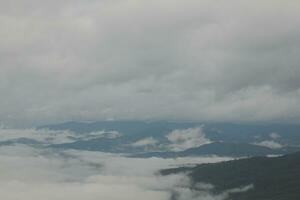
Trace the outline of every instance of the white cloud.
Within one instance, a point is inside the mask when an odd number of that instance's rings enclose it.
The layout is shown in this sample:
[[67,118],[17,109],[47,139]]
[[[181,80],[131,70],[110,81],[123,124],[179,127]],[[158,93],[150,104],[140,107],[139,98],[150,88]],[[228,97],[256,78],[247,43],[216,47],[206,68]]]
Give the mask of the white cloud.
[[158,142],[157,140],[152,137],[149,137],[142,139],[135,142],[131,144],[131,146],[136,147],[140,147],[151,146],[155,146]]
[[269,135],[271,139],[272,138],[274,140],[279,139],[281,136],[277,133],[274,132]]
[[184,150],[190,148],[197,147],[206,144],[211,143],[211,141],[207,138],[206,138],[205,134],[202,129],[202,127],[198,127],[196,128],[180,129],[172,131],[172,132],[167,135],[166,134],[167,139],[172,143],[169,146],[170,149],[174,151],[179,151]]
[[78,139],[87,140],[101,138],[107,138],[114,139],[122,136],[122,134],[117,131],[109,131],[101,130],[103,131],[98,131],[94,132],[86,133],[85,134],[80,136],[81,135],[77,135],[77,137]]
[[258,143],[254,143],[257,145],[267,147],[273,149],[279,149],[283,147],[284,146],[279,143],[271,140],[266,140]]
[[24,182],[13,181],[6,184],[0,184],[2,197],[8,200],[19,199],[30,200],[34,199],[57,200],[80,200],[84,199],[91,200],[105,199],[110,200],[117,200],[144,199],[148,199],[167,200],[170,195],[166,192],[162,191],[148,190],[148,191],[135,185],[126,184],[120,185],[116,183],[112,184],[92,183],[37,183],[27,184]]

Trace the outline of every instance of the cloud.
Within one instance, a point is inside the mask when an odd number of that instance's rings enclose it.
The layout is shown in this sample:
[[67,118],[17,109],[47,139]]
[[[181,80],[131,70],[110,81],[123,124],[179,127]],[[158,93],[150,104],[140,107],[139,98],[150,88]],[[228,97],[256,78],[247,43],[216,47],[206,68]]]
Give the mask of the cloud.
[[284,146],[279,143],[272,140],[266,140],[258,143],[254,143],[257,145],[270,148],[273,149],[279,149],[283,147]]
[[[123,185],[118,187],[118,185],[102,185],[98,183],[88,183],[84,184],[76,183],[66,183],[44,184],[33,184],[29,185],[25,183],[15,181],[11,183],[7,184],[1,184],[1,188],[0,190],[4,197],[9,200],[16,199],[34,199],[57,200],[69,199],[76,200],[86,199],[89,200],[95,200],[101,198],[110,200],[131,199],[141,198],[148,199],[156,199],[160,200],[164,199],[168,199],[168,194],[164,192],[156,191],[145,191],[134,186],[128,185]],[[40,188],[37,192],[36,188]],[[13,192],[18,191],[20,192]]]
[[196,127],[198,128],[178,129],[173,131],[167,135],[166,134],[166,138],[172,143],[169,146],[170,149],[174,151],[179,151],[191,148],[200,146],[206,144],[211,143],[211,141],[207,138],[206,138],[205,134],[202,129],[202,127]]
[[187,187],[181,187],[177,190],[175,190],[171,199],[174,200],[219,200],[225,200],[229,198],[230,196],[230,194],[247,192],[248,191],[254,188],[254,186],[253,185],[249,185],[243,187],[230,189],[225,191],[220,194],[216,195],[213,195],[211,194],[209,189],[207,190],[208,189],[193,190]]
[[38,199],[55,200],[70,199],[75,200],[84,199],[91,200],[98,199],[117,200],[121,199],[125,200],[141,198],[146,199],[169,200],[173,190],[181,190],[182,187],[187,187],[190,183],[188,179],[185,175],[173,175],[164,177],[155,175],[158,169],[173,167],[191,162],[200,163],[218,162],[224,160],[229,160],[230,158],[213,157],[195,158],[166,159],[152,158],[147,159],[135,158],[128,158],[115,154],[108,154],[99,152],[77,151],[73,150],[63,151],[53,151],[49,149],[34,148],[23,145],[15,146],[0,146],[0,153],[1,164],[0,169],[0,188],[1,196],[8,200],[17,199],[21,198],[25,200]]
[[105,130],[100,131],[81,134],[77,134],[71,131],[65,130],[59,130],[37,129],[16,129],[4,128],[0,128],[0,142],[11,141],[15,141],[19,139],[30,139],[45,144],[58,144],[69,143],[74,142],[78,140],[88,140],[100,138],[107,138],[114,139],[122,136],[122,134],[116,131],[103,131]]
[[155,120],[232,121],[274,121],[299,122],[300,74],[299,62],[300,6],[299,1],[260,0],[248,1],[228,0],[214,1],[202,0],[198,1],[190,0],[182,2],[171,0],[138,1],[134,0],[118,1],[97,0],[93,1],[49,1],[26,0],[26,3],[14,0],[8,1],[0,0],[0,25],[1,29],[0,40],[0,121],[8,125],[25,126],[69,120],[86,120],[125,119]]
[[270,137],[271,138],[275,140],[280,138],[281,136],[277,133],[274,132],[269,135]]
[[77,139],[87,140],[101,138],[106,138],[113,139],[117,138],[122,137],[122,134],[117,131],[109,131],[101,130],[103,131],[98,131],[94,132],[86,133],[85,134],[81,136],[80,135],[78,136],[77,134]]
[[1,142],[23,138],[30,139],[43,143],[48,144],[59,144],[63,143],[74,142],[76,137],[78,137],[77,135],[69,131],[63,130],[56,131],[52,130],[41,129],[43,130],[31,129],[0,129],[0,140]]
[[[0,158],[1,162],[0,171],[0,189],[1,197],[8,200],[19,199],[30,200],[34,199],[57,200],[67,199],[77,200],[81,199],[94,200],[99,199],[116,200],[146,199],[169,200],[174,192],[190,186],[190,180],[185,174],[181,174],[166,176],[161,176],[157,174],[158,170],[176,167],[186,165],[205,163],[212,163],[230,160],[233,158],[212,156],[213,157],[188,157],[172,159],[154,158],[131,158],[125,157],[119,154],[73,150],[62,150],[17,144],[16,145],[0,146]],[[61,140],[61,143],[73,133],[71,132],[58,132],[46,130],[21,129],[17,130],[2,129],[0,133],[3,140],[14,138],[25,137],[43,142],[47,142],[49,137],[53,137],[52,141]],[[215,197],[209,196],[210,200]]]
[[136,147],[141,147],[150,146],[154,146],[159,142],[152,137],[148,137],[143,139],[142,139],[135,142],[131,144],[131,146]]

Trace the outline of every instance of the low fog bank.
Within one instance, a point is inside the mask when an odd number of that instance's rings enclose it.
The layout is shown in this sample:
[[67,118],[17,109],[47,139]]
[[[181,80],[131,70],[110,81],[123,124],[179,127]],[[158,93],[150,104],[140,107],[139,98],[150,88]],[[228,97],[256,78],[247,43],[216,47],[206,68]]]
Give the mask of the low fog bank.
[[[14,200],[18,199],[29,200],[35,200],[39,199],[48,200],[97,200],[101,199],[112,200],[130,200],[134,199],[157,200],[220,200],[225,199],[231,191],[225,191],[224,194],[212,195],[211,191],[212,185],[204,184],[195,189],[190,180],[186,174],[180,174],[164,176],[159,175],[159,169],[176,168],[180,166],[192,166],[196,164],[221,162],[233,159],[229,157],[208,156],[204,157],[185,157],[168,159],[152,157],[150,158],[137,158],[125,157],[125,155],[92,151],[58,149],[52,148],[44,148],[47,146],[29,144],[11,143],[11,144],[0,144],[0,193],[2,198],[6,200]],[[77,138],[86,139],[83,137],[111,137],[111,135],[118,137],[119,134],[113,132],[108,135],[100,132],[81,136],[68,131],[61,131],[39,130],[31,129],[23,130],[1,129],[0,133],[1,137],[0,141],[24,139],[37,141],[43,144],[54,144],[76,140]],[[194,137],[194,130],[190,130],[188,139],[200,137]],[[169,135],[172,139],[177,140],[177,134],[176,132]]]
[[166,159],[152,158],[144,159],[123,157],[119,155],[98,152],[78,151],[73,150],[63,151],[39,149],[23,145],[16,145],[12,146],[0,146],[0,153],[1,164],[0,169],[0,192],[3,199],[10,200],[16,199],[31,200],[37,199],[54,200],[70,199],[74,200],[85,199],[89,200],[100,199],[114,200],[121,199],[125,200],[140,199],[148,199],[165,200],[172,199],[175,193],[181,193],[185,195],[176,198],[186,200],[193,196],[202,196],[208,199],[215,199],[206,192],[199,194],[192,190],[188,189],[190,184],[189,179],[184,175],[160,176],[156,173],[159,169],[178,166],[189,163],[217,162],[230,159],[217,157],[195,158]]

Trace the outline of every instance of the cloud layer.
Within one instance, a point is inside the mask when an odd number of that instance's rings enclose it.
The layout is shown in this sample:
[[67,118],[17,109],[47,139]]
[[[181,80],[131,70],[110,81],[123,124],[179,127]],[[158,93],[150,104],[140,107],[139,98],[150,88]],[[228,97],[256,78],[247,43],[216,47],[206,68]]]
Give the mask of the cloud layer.
[[139,119],[156,119],[211,121],[278,121],[295,122],[299,121],[300,85],[299,55],[300,51],[300,3],[296,1],[263,0],[247,1],[230,0],[212,1],[205,0],[195,1],[156,0],[152,1],[123,0],[109,1],[105,0],[83,1],[56,0],[46,1],[29,0],[24,2],[14,0],[8,1],[0,0],[0,91],[1,95],[0,108],[0,121],[6,124],[17,125],[31,125],[68,120]]
[[114,200],[148,199],[169,200],[174,193],[181,193],[177,200],[186,200],[190,197],[211,200],[221,200],[221,198],[210,195],[208,190],[205,190],[201,193],[188,189],[190,182],[188,178],[182,174],[162,177],[154,174],[160,169],[174,167],[189,163],[207,163],[228,160],[231,158],[211,157],[185,158],[171,159],[150,158],[146,159],[136,158],[129,158],[114,154],[109,154],[98,152],[76,151],[72,150],[66,151],[55,151],[48,149],[34,148],[23,145],[15,146],[0,146],[0,157],[1,161],[0,172],[0,189],[1,197],[8,200],[19,199],[30,200],[34,199],[57,200],[69,199],[76,200],[86,199],[91,200],[101,199]]

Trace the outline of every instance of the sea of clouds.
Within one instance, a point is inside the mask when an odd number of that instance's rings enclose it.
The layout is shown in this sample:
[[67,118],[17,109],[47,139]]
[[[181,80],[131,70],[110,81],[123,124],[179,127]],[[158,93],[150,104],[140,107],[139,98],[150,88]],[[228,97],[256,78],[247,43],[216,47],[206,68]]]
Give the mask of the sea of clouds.
[[[166,176],[160,176],[157,172],[161,169],[171,168],[189,164],[206,163],[218,162],[232,159],[227,157],[207,157],[166,159],[160,158],[130,158],[117,154],[98,152],[71,150],[60,150],[48,148],[41,146],[32,146],[21,144],[16,144],[12,145],[0,145],[0,190],[1,198],[8,200],[14,200],[18,199],[27,200],[36,200],[40,199],[47,200],[80,200],[84,199],[89,200],[103,199],[110,200],[129,199],[162,200],[175,199],[179,200],[208,199],[223,199],[227,195],[215,196],[210,194],[209,189],[194,190],[190,188],[190,180],[185,174],[181,174]],[[56,143],[58,142],[53,138],[56,134],[60,141],[67,141],[63,138],[70,138],[71,133],[63,131],[61,135],[52,131],[38,130],[2,130],[0,134],[4,138],[8,139],[13,138],[24,137],[41,140]],[[43,138],[52,138],[51,140]]]

